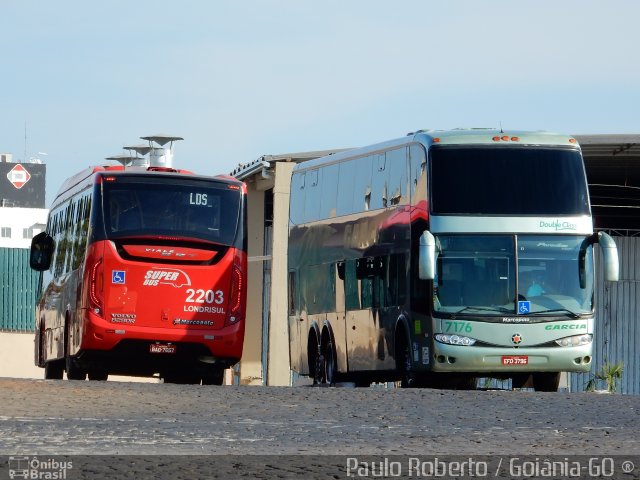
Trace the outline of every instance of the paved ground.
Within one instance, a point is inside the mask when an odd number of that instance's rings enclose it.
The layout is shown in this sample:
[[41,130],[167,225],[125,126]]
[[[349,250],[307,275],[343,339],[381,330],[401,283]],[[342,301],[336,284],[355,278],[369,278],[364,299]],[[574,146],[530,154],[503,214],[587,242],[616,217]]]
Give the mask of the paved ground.
[[[331,455],[373,456],[414,455],[640,455],[640,397],[589,393],[542,393],[519,391],[457,391],[294,387],[223,387],[111,382],[84,382],[0,379],[0,455],[242,455],[296,455],[296,462]],[[191,463],[208,462],[204,456]]]

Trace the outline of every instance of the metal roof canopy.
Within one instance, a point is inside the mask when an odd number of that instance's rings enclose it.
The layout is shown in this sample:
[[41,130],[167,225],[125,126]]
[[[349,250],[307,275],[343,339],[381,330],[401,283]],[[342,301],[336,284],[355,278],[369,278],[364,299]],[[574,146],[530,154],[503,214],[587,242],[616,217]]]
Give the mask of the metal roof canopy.
[[640,231],[640,134],[599,134],[595,135],[574,135],[582,149],[588,181],[595,226],[600,229]]

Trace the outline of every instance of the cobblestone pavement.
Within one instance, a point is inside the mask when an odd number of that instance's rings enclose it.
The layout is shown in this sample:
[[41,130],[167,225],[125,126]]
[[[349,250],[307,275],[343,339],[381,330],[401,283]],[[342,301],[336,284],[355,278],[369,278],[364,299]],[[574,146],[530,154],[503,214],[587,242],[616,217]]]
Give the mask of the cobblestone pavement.
[[340,455],[640,455],[640,397],[589,393],[541,393],[522,391],[452,391],[420,389],[352,388],[194,386],[144,383],[90,382],[0,379],[0,455],[297,455],[298,459]]

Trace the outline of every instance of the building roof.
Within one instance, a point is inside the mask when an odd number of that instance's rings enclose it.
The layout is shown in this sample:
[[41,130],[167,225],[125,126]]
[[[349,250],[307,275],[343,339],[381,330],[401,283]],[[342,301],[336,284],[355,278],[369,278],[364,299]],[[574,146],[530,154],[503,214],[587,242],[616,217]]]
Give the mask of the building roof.
[[597,135],[575,135],[582,149],[589,186],[592,208],[595,219],[596,228],[612,230],[631,230],[640,231],[640,134],[599,134]]

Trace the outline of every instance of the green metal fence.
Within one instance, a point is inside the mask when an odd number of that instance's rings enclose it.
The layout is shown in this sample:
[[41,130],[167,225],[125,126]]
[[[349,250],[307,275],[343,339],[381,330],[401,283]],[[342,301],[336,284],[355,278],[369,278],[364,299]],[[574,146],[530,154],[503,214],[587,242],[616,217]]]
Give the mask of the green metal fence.
[[26,332],[34,331],[34,316],[39,274],[29,268],[29,250],[17,248],[0,248],[0,331]]

